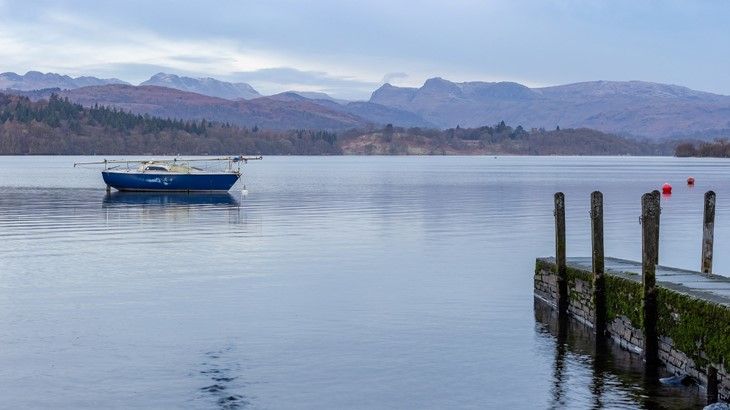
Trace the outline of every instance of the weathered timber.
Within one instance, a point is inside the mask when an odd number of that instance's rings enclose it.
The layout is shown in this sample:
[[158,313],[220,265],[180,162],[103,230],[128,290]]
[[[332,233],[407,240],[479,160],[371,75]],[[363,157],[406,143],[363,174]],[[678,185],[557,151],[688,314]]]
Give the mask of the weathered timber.
[[593,301],[595,312],[595,317],[594,330],[597,336],[603,336],[606,330],[605,280],[604,279],[604,263],[603,208],[603,197],[602,193],[598,191],[594,191],[591,195],[591,208],[590,212],[591,220],[592,258],[593,284]]
[[701,272],[706,273],[712,273],[713,248],[714,226],[715,212],[716,194],[712,191],[705,192],[704,201],[703,230],[702,251]]
[[643,356],[648,369],[655,368],[658,363],[658,353],[657,316],[656,281],[657,235],[659,218],[659,198],[651,192],[642,196],[642,283],[643,287],[642,308],[642,325],[644,336]]
[[557,192],[554,196],[555,233],[556,258],[556,262],[558,281],[558,292],[559,296],[558,305],[558,310],[561,315],[567,313],[568,299],[568,288],[566,268],[566,244],[565,221],[565,195],[561,192]]
[[659,253],[660,231],[660,226],[661,204],[661,194],[659,190],[654,190],[651,192],[655,197],[656,203],[658,204],[657,208],[658,212],[658,215],[656,223],[656,231],[654,241],[656,245],[656,251],[655,264],[659,264]]

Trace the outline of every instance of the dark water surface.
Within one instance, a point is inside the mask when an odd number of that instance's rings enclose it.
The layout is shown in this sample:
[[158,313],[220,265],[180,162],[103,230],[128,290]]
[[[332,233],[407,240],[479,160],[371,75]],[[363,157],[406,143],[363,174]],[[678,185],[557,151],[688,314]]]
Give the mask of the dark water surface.
[[[586,332],[574,327],[562,335],[551,323],[548,312],[534,308],[532,282],[535,257],[553,254],[552,194],[559,189],[567,194],[568,255],[589,255],[588,195],[596,188],[605,193],[606,255],[632,259],[640,258],[639,195],[668,181],[675,185],[674,195],[663,200],[660,263],[694,269],[699,267],[703,192],[711,188],[718,192],[715,271],[730,272],[730,225],[730,162],[723,160],[659,158],[415,157],[269,157],[246,166],[248,195],[242,198],[238,184],[229,195],[105,195],[98,170],[72,169],[73,157],[0,157],[0,408],[213,408],[318,409],[363,408],[576,408],[697,407],[702,403],[695,389],[648,388],[641,378],[637,358],[623,353],[596,354]],[[683,184],[689,174],[698,179],[693,190]]]

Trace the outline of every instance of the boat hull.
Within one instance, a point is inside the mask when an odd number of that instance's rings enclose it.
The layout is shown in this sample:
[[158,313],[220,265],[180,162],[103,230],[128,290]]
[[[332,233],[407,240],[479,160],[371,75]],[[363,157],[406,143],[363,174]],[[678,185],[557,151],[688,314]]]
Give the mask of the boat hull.
[[104,182],[108,185],[120,191],[176,192],[195,192],[228,191],[238,180],[240,176],[236,173],[166,173],[134,172],[102,171]]

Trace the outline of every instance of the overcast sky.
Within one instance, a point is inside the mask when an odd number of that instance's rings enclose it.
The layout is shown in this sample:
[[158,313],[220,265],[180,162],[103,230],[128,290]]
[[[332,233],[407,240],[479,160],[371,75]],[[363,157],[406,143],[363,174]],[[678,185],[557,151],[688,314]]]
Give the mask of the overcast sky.
[[286,90],[323,91],[342,98],[365,98],[384,81],[403,86],[419,86],[428,78],[437,76],[456,81],[516,81],[533,87],[593,80],[641,80],[677,84],[704,91],[730,94],[730,1],[546,0],[473,1],[469,0],[422,1],[375,0],[153,1],[26,1],[0,0],[0,70],[24,73],[29,70],[119,78],[136,84],[161,71],[183,75],[204,76],[248,82],[265,95]]

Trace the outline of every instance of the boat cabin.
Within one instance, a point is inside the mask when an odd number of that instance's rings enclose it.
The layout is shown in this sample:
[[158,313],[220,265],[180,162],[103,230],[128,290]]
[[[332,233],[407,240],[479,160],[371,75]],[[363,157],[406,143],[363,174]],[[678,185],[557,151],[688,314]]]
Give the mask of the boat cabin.
[[144,165],[144,167],[143,171],[162,171],[169,172],[170,170],[168,166],[157,164],[152,164],[150,165]]
[[153,162],[147,162],[142,164],[138,168],[138,172],[147,173],[147,172],[152,173],[168,172],[171,173],[183,173],[200,172],[204,171],[200,168],[191,166],[189,164],[176,162],[177,163]]
[[142,163],[138,168],[138,172],[171,172],[170,166],[166,164],[162,163],[150,162]]

